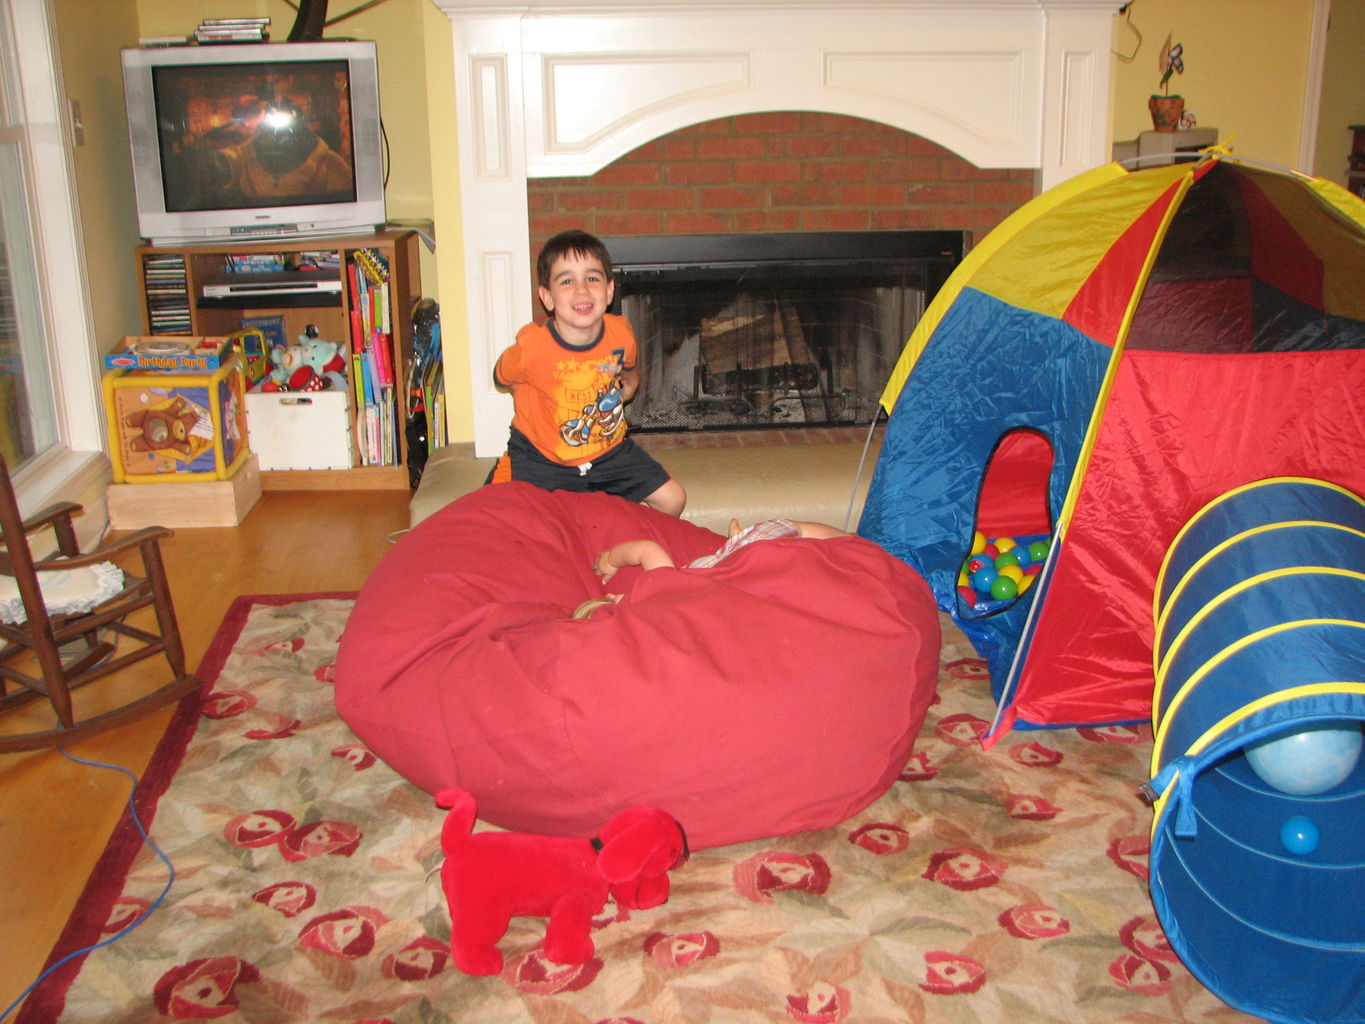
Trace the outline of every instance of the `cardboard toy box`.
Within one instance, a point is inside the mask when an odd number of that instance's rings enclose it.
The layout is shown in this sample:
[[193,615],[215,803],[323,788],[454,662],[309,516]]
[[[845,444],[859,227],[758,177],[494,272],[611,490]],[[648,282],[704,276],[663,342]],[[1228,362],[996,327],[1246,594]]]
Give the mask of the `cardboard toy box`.
[[245,384],[241,360],[235,354],[210,373],[174,373],[117,369],[105,372],[103,386],[114,483],[183,482],[189,480],[227,480],[248,454],[246,417],[244,406]]
[[310,392],[271,392],[253,391],[246,394],[247,419],[252,450],[260,457],[260,470],[349,469],[353,465],[351,426],[347,392],[340,390]]
[[211,373],[219,369],[233,357],[232,338],[211,336],[199,337],[130,336],[122,339],[118,346],[104,356],[104,365],[107,370],[155,371],[181,373]]

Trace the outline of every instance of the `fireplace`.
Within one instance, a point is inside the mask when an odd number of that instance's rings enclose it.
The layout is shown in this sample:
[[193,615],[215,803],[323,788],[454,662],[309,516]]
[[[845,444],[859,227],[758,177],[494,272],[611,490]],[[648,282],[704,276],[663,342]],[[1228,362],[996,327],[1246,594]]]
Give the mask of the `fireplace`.
[[876,231],[628,237],[605,239],[615,262],[617,285],[615,310],[629,318],[638,340],[641,363],[648,368],[644,385],[627,412],[631,428],[636,433],[856,425],[874,420],[879,396],[906,340],[928,302],[963,256],[964,233],[948,231]]
[[[511,401],[492,387],[491,365],[533,307],[527,185],[533,179],[591,175],[652,140],[709,120],[757,112],[808,111],[864,118],[929,139],[979,168],[1034,168],[1038,190],[1106,161],[1111,20],[1120,0],[868,0],[854,4],[832,0],[570,0],[433,0],[452,21],[460,173],[459,213],[465,288],[464,322],[448,327],[447,338],[467,338],[476,453],[487,457],[503,450]],[[777,392],[807,381],[820,360],[799,355],[753,376],[749,369],[713,370],[703,384],[732,388],[750,408],[771,407]],[[781,308],[767,312],[716,310],[707,319],[768,317],[772,334],[786,315]],[[838,378],[829,385],[831,395],[845,392]],[[693,386],[697,402],[712,395]]]

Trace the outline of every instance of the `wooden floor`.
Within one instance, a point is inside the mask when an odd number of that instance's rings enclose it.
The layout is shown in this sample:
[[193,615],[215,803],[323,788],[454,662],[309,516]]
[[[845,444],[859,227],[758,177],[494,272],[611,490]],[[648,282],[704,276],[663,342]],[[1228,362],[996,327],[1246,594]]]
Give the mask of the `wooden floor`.
[[[267,492],[238,528],[182,529],[163,546],[189,664],[197,667],[233,598],[246,594],[357,590],[398,533],[408,526],[408,491],[333,491]],[[0,757],[0,925],[4,936],[0,961],[0,1013],[24,991],[41,969],[126,803],[130,783],[121,773],[75,764],[56,750]],[[69,747],[79,757],[122,765],[140,776],[170,716],[169,709]],[[165,659],[150,659],[110,681],[116,686],[136,686],[136,672],[166,672]],[[101,681],[81,695],[108,685]]]

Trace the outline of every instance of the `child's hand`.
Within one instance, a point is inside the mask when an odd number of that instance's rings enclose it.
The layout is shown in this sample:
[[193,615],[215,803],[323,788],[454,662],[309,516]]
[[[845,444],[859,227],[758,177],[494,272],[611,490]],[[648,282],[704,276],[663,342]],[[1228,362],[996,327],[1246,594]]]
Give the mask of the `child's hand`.
[[610,551],[601,551],[596,557],[594,561],[594,570],[601,578],[604,584],[608,582],[616,573],[617,567],[610,562]]

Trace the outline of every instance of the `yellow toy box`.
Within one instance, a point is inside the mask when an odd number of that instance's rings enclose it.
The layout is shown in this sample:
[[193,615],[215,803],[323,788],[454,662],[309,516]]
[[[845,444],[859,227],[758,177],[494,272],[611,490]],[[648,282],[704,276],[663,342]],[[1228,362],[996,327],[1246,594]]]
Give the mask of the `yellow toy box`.
[[228,480],[248,455],[244,394],[245,380],[241,355],[233,354],[214,370],[202,373],[142,371],[115,369],[104,373],[103,385],[114,481],[118,483],[185,482],[189,480]]

